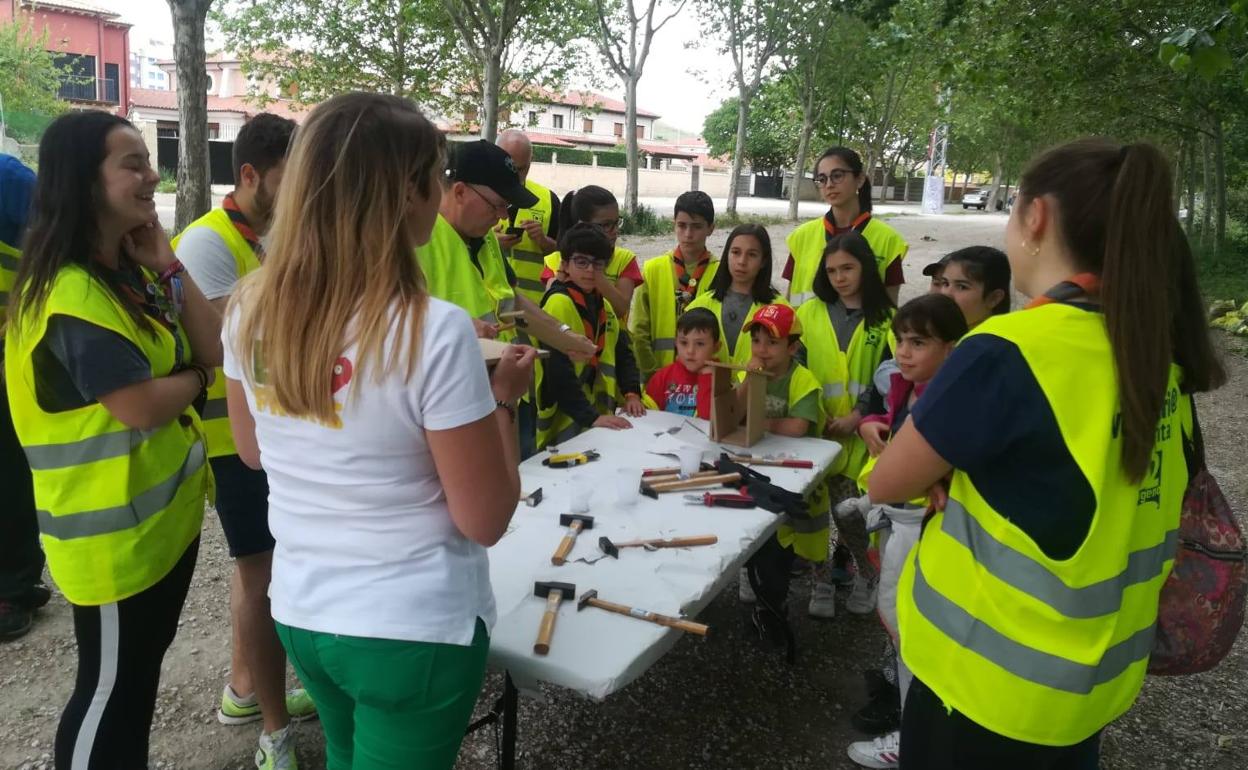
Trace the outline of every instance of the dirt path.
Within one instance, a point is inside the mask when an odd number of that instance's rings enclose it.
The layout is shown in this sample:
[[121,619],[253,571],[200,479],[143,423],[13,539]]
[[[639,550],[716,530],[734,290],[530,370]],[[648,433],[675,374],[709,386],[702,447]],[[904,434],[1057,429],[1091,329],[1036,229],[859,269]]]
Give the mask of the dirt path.
[[[843,613],[830,622],[796,619],[802,658],[794,668],[756,649],[742,630],[742,612],[733,589],[720,595],[699,619],[716,628],[707,640],[684,639],[642,678],[602,704],[591,704],[563,690],[545,688],[546,703],[523,702],[520,715],[520,767],[529,768],[851,768],[844,745],[864,737],[854,732],[847,719],[865,698],[858,671],[875,663],[884,643],[877,621]],[[166,660],[152,742],[152,767],[214,770],[251,767],[258,727],[225,728],[213,717],[228,666],[228,558],[218,524],[208,516],[200,558],[179,633]],[[1103,767],[1107,770],[1180,767],[1239,768],[1248,745],[1248,637],[1242,637],[1231,658],[1211,674],[1166,680],[1150,678],[1137,706],[1105,732]],[[71,687],[75,661],[70,610],[59,594],[37,618],[34,631],[21,641],[0,646],[0,768],[51,768],[51,747],[60,710]],[[1248,511],[1248,471],[1243,454],[1248,441],[1248,360],[1240,342],[1228,357],[1233,382],[1200,404],[1213,469],[1236,510]],[[911,242],[904,299],[922,290],[921,266],[949,250],[974,243],[1001,245],[1004,217],[978,213],[935,217],[899,216],[889,220]],[[488,729],[465,741],[458,768],[483,770],[494,765],[493,739]],[[323,743],[316,722],[300,732],[300,762],[305,770],[324,767]],[[631,239],[624,244],[646,258],[670,249],[669,238]],[[498,696],[500,678],[491,673],[477,707],[480,713]],[[770,227],[777,249],[777,274],[786,255],[782,240],[791,227]],[[795,580],[794,607],[805,607],[806,586]],[[727,233],[717,231],[710,244],[717,253]]]

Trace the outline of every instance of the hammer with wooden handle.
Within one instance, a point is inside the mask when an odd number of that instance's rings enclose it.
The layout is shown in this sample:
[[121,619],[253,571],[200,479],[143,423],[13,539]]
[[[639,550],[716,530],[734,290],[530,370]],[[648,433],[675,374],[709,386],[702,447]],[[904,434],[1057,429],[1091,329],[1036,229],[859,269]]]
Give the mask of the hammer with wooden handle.
[[718,543],[717,535],[700,535],[683,537],[643,539],[614,543],[606,536],[600,537],[598,543],[600,550],[606,555],[619,559],[619,548],[640,547],[650,550],[661,548],[674,548],[710,545]]
[[657,499],[658,494],[668,492],[723,485],[728,486],[741,480],[741,476],[738,472],[705,476],[700,476],[684,480],[650,483],[642,481],[640,490],[643,495]]
[[534,595],[540,598],[547,598],[546,608],[539,626],[538,634],[534,646],[534,654],[545,655],[549,652],[550,644],[553,634],[558,610],[562,602],[574,596],[576,592],[574,584],[548,581],[540,581],[535,583]]
[[577,603],[578,612],[588,606],[592,606],[597,608],[702,636],[706,636],[709,631],[709,626],[703,624],[639,609],[599,599],[597,589],[592,589],[582,594]]
[[551,564],[561,566],[566,562],[566,558],[574,546],[580,532],[585,529],[592,529],[594,520],[592,516],[581,514],[560,514],[560,525],[567,527],[567,533],[563,538],[551,558]]

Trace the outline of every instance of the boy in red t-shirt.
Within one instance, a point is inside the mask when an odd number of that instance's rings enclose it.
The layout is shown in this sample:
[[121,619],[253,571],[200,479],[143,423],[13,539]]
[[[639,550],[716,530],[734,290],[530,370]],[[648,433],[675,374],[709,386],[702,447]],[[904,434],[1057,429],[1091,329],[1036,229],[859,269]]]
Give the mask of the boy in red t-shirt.
[[696,308],[683,313],[676,322],[676,361],[656,372],[647,383],[645,390],[645,403],[648,408],[709,420],[712,388],[710,362],[714,357],[719,344],[719,323],[715,315],[708,309]]

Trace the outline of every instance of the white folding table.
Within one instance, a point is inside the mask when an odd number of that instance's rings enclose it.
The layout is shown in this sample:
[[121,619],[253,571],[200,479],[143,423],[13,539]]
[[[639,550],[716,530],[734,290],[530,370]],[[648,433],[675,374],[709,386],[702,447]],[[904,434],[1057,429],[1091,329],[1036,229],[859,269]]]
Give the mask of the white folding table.
[[[632,421],[630,430],[591,429],[558,447],[561,453],[594,449],[600,459],[574,468],[552,469],[540,464],[546,453],[527,459],[520,467],[523,493],[542,488],[542,502],[534,508],[520,503],[507,534],[489,552],[490,572],[499,617],[491,635],[489,661],[506,672],[504,696],[489,715],[471,727],[503,721],[503,766],[510,769],[514,762],[516,688],[535,691],[540,681],[564,687],[599,701],[636,679],[675,644],[682,632],[591,607],[577,612],[577,597],[594,588],[602,599],[668,615],[695,617],[737,574],[751,554],[774,532],[780,517],[762,508],[738,509],[689,504],[683,492],[673,492],[620,505],[616,469],[676,466],[677,459],[656,454],[687,444],[705,448],[704,461],[713,462],[724,451],[811,460],[813,469],[757,467],[774,485],[802,494],[822,480],[841,448],[836,442],[768,435],[747,450],[719,445],[707,439],[708,422],[654,411]],[[550,558],[566,531],[559,523],[560,514],[568,512],[569,493],[574,481],[585,479],[593,485],[589,515],[594,517],[593,528],[582,532],[565,565],[553,566]],[[533,595],[536,581],[557,581],[576,585],[576,596],[565,597],[547,656],[535,655],[533,647],[546,601]],[[717,545],[647,551],[641,548],[623,549],[617,558],[603,558],[597,542],[604,535],[614,541],[709,534],[718,536]],[[694,491],[687,494],[732,491],[721,488]]]

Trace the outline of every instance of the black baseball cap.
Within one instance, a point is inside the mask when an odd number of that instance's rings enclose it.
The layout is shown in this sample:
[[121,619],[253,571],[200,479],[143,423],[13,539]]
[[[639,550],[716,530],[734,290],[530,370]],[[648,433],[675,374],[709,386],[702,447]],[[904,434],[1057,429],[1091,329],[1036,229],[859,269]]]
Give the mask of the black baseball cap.
[[538,201],[537,196],[530,192],[521,182],[511,156],[506,151],[494,144],[483,140],[459,143],[453,147],[447,173],[451,180],[487,186],[507,201],[509,205],[524,208],[533,207]]
[[925,276],[930,277],[934,276],[945,268],[949,260],[949,255],[947,254],[939,260],[929,264],[923,268],[922,274]]

